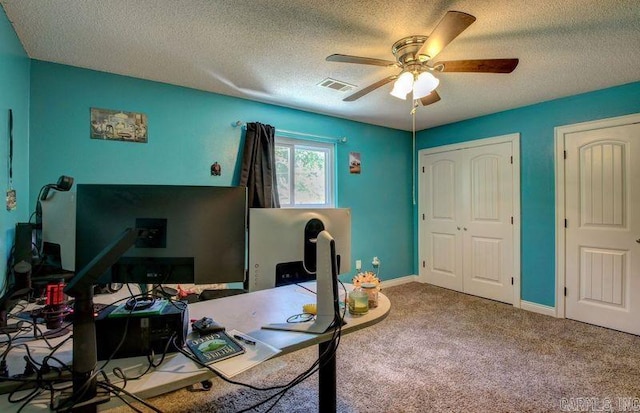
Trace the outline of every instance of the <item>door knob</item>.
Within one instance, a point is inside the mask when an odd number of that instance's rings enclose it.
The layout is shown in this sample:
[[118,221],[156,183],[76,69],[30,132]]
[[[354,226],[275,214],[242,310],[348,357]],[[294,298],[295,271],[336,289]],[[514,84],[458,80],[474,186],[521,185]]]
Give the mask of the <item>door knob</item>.
[[458,230],[460,230],[462,228],[458,226],[457,229]]
[[465,231],[467,231],[467,228],[465,227],[462,229]]
[[640,243],[640,239],[637,239],[636,242],[639,243]]

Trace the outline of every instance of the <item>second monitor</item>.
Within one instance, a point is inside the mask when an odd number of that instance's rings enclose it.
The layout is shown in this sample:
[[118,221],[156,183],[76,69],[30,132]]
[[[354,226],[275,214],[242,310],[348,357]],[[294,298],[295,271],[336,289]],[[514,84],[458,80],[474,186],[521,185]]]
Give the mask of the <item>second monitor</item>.
[[338,274],[349,272],[351,259],[351,210],[346,208],[327,209],[323,208],[313,209],[255,209],[249,211],[249,253],[248,278],[246,287],[250,292],[289,284],[316,280],[316,238],[322,230],[326,230],[334,237],[338,266]]

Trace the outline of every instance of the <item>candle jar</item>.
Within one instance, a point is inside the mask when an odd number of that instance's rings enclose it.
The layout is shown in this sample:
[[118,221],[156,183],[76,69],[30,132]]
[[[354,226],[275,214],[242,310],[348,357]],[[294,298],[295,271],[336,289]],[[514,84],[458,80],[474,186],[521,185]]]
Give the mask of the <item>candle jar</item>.
[[376,285],[372,283],[362,283],[361,288],[362,286],[362,291],[366,293],[368,297],[368,307],[371,308],[376,308],[378,305],[378,291]]
[[362,288],[356,287],[349,293],[348,302],[348,307],[350,315],[362,315],[367,313],[369,308],[368,301],[369,297],[367,293],[362,290]]

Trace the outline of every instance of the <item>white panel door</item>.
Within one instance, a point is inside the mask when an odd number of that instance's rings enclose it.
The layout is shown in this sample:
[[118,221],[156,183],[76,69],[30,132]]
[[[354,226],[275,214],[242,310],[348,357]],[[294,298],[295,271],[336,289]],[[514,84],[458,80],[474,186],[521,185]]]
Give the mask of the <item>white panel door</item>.
[[508,303],[514,303],[514,289],[512,282],[514,264],[513,233],[512,221],[514,189],[511,159],[513,142],[501,142],[454,150],[424,154],[421,158],[422,171],[421,204],[422,222],[420,235],[422,260],[420,274],[427,283]]
[[427,257],[420,272],[428,283],[459,291],[463,290],[462,267],[462,235],[460,229],[460,213],[461,175],[459,171],[461,160],[462,151],[452,151],[439,153],[423,155],[422,162],[425,172],[425,179],[421,193],[424,217],[424,226],[426,230],[422,235],[422,257]]
[[566,239],[566,294],[565,305],[566,317],[639,335],[640,333],[640,123],[601,129],[565,134],[565,147],[567,154],[565,165],[566,216],[567,220]]
[[513,174],[511,161],[512,145],[509,141],[504,143],[470,148],[464,151],[463,200],[462,215],[464,255],[463,269],[464,279],[464,292],[512,304],[514,295],[512,282],[513,270],[513,226],[511,221],[513,212]]

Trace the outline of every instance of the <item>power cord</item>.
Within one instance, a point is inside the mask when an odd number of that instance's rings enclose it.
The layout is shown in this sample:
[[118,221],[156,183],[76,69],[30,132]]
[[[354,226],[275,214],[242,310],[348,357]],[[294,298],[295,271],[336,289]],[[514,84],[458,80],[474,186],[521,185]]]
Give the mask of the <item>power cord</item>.
[[[305,380],[310,377],[326,365],[319,362],[323,357],[331,355],[328,360],[335,357],[341,336],[342,321],[346,313],[346,309],[343,310],[342,314],[339,313],[339,307],[335,314],[334,324],[336,325],[334,328],[332,337],[326,349],[307,371],[303,373],[290,382],[285,388],[263,401],[243,410],[239,411],[239,413],[243,413],[254,409],[268,402],[277,397],[277,398],[273,405],[268,408],[264,413],[271,411],[288,391]],[[346,295],[346,289],[343,283],[338,280],[342,287]]]
[[[51,344],[40,331],[41,336],[52,351],[39,363],[32,357],[28,344],[22,342],[15,344],[16,339],[22,332],[20,330],[15,336],[1,330],[0,333],[7,335],[7,340],[0,343],[6,347],[0,357],[0,380],[17,382],[17,386],[9,395],[8,400],[12,403],[22,403],[17,412],[21,411],[33,400],[45,391],[49,391],[50,405],[51,410],[64,410],[71,411],[74,407],[75,401],[79,400],[86,393],[92,380],[100,373],[104,376],[107,383],[100,381],[96,384],[102,389],[109,388],[109,392],[131,405],[117,392],[121,392],[127,396],[140,402],[152,410],[159,411],[148,403],[120,387],[108,382],[104,370],[124,341],[127,330],[126,327],[122,341],[106,362],[96,370],[92,376],[76,391],[66,400],[61,404],[55,407],[54,394],[74,388],[68,377],[62,377],[63,370],[72,374],[71,368],[54,356],[55,352],[71,339],[71,335],[55,346]],[[26,353],[24,357],[26,364],[22,377],[9,377],[6,358],[10,351],[18,347],[24,347]],[[143,374],[135,377],[126,377],[121,369],[116,368],[112,374],[125,382],[125,386],[128,380],[135,380],[162,364],[167,353],[171,340],[169,340],[159,361],[154,361],[155,354],[148,355],[149,366]],[[24,390],[28,386],[33,386],[34,390],[21,397],[16,397],[17,392]],[[44,377],[53,370],[58,373],[57,377],[51,378]],[[59,366],[52,366],[49,361],[55,361]],[[33,327],[38,330],[37,324],[33,323]],[[67,383],[63,386],[56,386],[62,383]]]
[[[335,312],[331,339],[329,340],[329,344],[325,350],[314,362],[311,366],[287,383],[283,385],[279,385],[267,387],[260,387],[226,378],[210,366],[202,362],[189,352],[177,346],[174,338],[174,344],[180,353],[202,367],[206,368],[224,381],[230,384],[242,386],[257,391],[266,391],[279,390],[264,400],[249,407],[241,410],[237,413],[244,413],[255,409],[277,398],[265,413],[271,411],[288,391],[313,375],[321,368],[326,365],[320,362],[324,357],[329,357],[327,361],[336,356],[337,349],[340,341],[342,330],[343,320],[346,313],[346,308],[343,308],[341,315],[339,305]],[[346,294],[346,288],[342,282],[338,280],[345,294]]]
[[[273,395],[248,409],[252,410],[276,398],[276,402],[266,411],[271,411],[284,395],[289,390],[302,382],[319,370],[322,366],[319,360],[329,355],[334,358],[341,336],[342,321],[346,310],[340,316],[339,307],[335,315],[333,332],[327,348],[309,368],[286,384],[262,388],[228,379],[181,348],[176,344],[177,334],[173,335],[165,346],[162,357],[158,362],[154,362],[154,354],[147,356],[150,365],[145,372],[135,377],[128,377],[118,368],[113,368],[113,375],[124,381],[122,388],[110,383],[103,370],[113,358],[123,343],[126,335],[128,325],[126,325],[123,337],[111,356],[94,373],[89,379],[62,404],[55,407],[57,409],[72,410],[74,402],[83,396],[87,391],[92,380],[100,374],[104,375],[105,381],[98,381],[97,386],[122,400],[134,410],[139,411],[128,402],[119,392],[137,401],[154,411],[161,411],[124,389],[128,380],[139,379],[152,369],[161,365],[168,351],[170,343],[181,353],[196,363],[210,370],[215,374],[231,384],[243,386],[259,391],[280,390]],[[47,390],[50,394],[50,407],[54,410],[54,394],[58,392],[71,389],[73,387],[70,383],[63,387],[54,387],[54,385],[64,382],[69,383],[68,378],[44,379],[43,375],[55,368],[60,377],[63,370],[71,372],[70,368],[53,355],[72,335],[56,346],[52,346],[45,337],[45,341],[51,350],[50,354],[45,357],[41,363],[36,362],[31,355],[28,345],[24,343],[13,345],[14,337],[7,333],[8,340],[0,344],[6,344],[7,348],[0,357],[0,377],[5,374],[6,366],[6,357],[10,350],[19,346],[24,346],[26,353],[25,360],[28,366],[25,370],[28,376],[36,372],[36,379],[8,379],[23,383],[9,395],[9,403],[23,403],[18,410],[19,412],[34,399]],[[22,397],[15,399],[15,393],[22,390],[27,384],[35,386],[33,391]],[[62,367],[53,367],[48,364],[49,359],[55,361]],[[186,305],[181,301],[175,302],[171,299],[172,305]],[[340,283],[346,294],[346,288]]]

